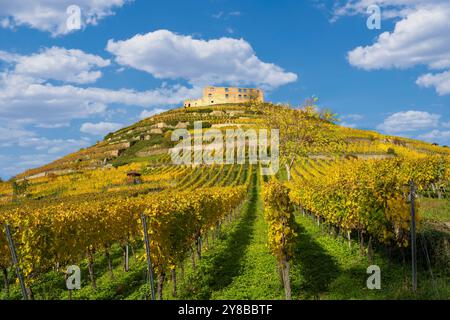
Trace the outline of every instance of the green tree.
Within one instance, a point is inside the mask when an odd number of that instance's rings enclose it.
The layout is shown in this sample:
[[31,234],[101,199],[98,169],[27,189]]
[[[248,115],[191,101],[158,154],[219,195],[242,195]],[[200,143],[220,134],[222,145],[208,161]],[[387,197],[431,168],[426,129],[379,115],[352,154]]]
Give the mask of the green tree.
[[268,105],[264,108],[266,124],[270,128],[279,130],[279,138],[280,144],[279,148],[281,160],[285,162],[286,170],[290,173],[290,169],[298,156],[306,156],[310,148],[315,145],[319,145],[325,142],[325,138],[324,133],[327,129],[323,126],[324,121],[320,119],[320,115],[315,107],[311,106],[307,106],[299,109],[294,109],[288,106]]

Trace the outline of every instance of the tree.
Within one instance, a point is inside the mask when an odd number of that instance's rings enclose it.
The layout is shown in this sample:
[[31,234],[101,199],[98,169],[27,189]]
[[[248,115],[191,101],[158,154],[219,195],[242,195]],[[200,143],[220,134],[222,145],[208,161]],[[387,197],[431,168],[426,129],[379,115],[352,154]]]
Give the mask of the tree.
[[337,137],[332,129],[332,125],[337,121],[337,115],[328,109],[319,110],[317,104],[319,99],[313,96],[305,101],[301,107],[293,108],[289,105],[275,105],[271,103],[261,103],[257,101],[249,101],[248,106],[251,111],[264,114],[265,125],[272,129],[278,129],[280,134],[279,139],[280,144],[279,148],[281,161],[284,161],[289,180],[290,178],[290,170],[298,156],[306,156],[315,147],[328,145],[332,142],[337,143],[342,143],[339,137]]
[[288,171],[288,178],[290,175],[290,170],[295,161],[298,156],[306,156],[308,152],[313,146],[317,146],[329,143],[333,139],[333,135],[329,127],[330,119],[334,119],[335,115],[328,111],[320,113],[315,105],[308,105],[295,109],[285,105],[279,105],[267,104],[262,108],[266,116],[265,119],[267,126],[273,129],[279,129],[280,137],[280,145],[279,147],[281,159],[285,161],[286,170]]

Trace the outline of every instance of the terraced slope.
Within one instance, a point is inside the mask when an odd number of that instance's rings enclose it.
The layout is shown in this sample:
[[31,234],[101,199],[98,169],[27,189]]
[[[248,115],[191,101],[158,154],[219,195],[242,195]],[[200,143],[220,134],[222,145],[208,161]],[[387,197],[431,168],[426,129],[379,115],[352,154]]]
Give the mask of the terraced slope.
[[[436,279],[426,279],[424,291],[417,297],[440,298],[447,295],[445,283],[448,272],[442,266],[441,244],[448,240],[450,149],[418,141],[338,126],[332,118],[311,109],[304,110],[301,121],[284,121],[283,106],[265,105],[226,105],[210,107],[170,110],[109,134],[101,142],[42,167],[26,171],[10,181],[0,183],[0,224],[11,223],[18,243],[18,252],[28,288],[40,299],[59,299],[67,297],[59,269],[72,263],[81,264],[84,274],[83,289],[73,295],[77,299],[117,299],[148,298],[149,291],[145,276],[145,256],[140,219],[143,212],[149,220],[152,252],[159,298],[220,299],[278,299],[284,297],[276,262],[267,244],[272,238],[260,194],[269,177],[260,175],[258,164],[174,165],[168,151],[176,142],[170,141],[173,131],[180,128],[194,134],[194,123],[201,122],[203,127],[221,130],[273,128],[275,122],[281,130],[281,146],[280,169],[275,178],[292,188],[298,204],[309,208],[311,213],[296,211],[292,224],[299,236],[297,242],[293,243],[292,280],[292,297],[297,298],[395,298],[410,297],[409,290],[397,289],[405,280],[406,271],[399,261],[387,256],[382,245],[375,247],[375,258],[384,268],[393,285],[380,294],[368,293],[360,279],[351,281],[353,288],[348,292],[341,288],[354,275],[364,275],[367,258],[361,251],[351,230],[367,233],[374,217],[368,217],[366,225],[350,224],[346,234],[327,235],[324,225],[331,230],[341,221],[354,222],[356,213],[363,214],[374,208],[364,208],[360,200],[374,197],[357,183],[342,191],[341,176],[334,176],[332,182],[326,181],[332,172],[354,178],[352,169],[368,163],[373,170],[383,164],[395,169],[404,166],[406,170],[397,170],[396,182],[376,176],[377,169],[366,180],[384,193],[394,194],[402,212],[406,212],[406,200],[403,182],[414,173],[415,164],[420,164],[420,213],[426,222],[423,234],[432,246]],[[3,298],[21,297],[11,268],[7,242],[4,234],[0,232],[0,267],[5,288]],[[133,248],[135,258],[130,270],[123,270],[126,248]],[[318,198],[310,190],[324,191],[324,185],[329,185],[329,192]],[[396,215],[390,213],[389,219],[382,220],[389,231]],[[348,204],[343,200],[349,190],[356,190]],[[141,176],[135,181],[126,175],[133,171]],[[402,231],[408,230],[407,220],[400,220]],[[382,205],[375,215],[387,216]],[[428,277],[426,264],[421,270],[421,277]],[[339,207],[324,207],[323,199]],[[307,128],[300,134],[295,130],[303,126]],[[350,206],[360,204],[357,211]],[[390,184],[396,188],[391,193]]]

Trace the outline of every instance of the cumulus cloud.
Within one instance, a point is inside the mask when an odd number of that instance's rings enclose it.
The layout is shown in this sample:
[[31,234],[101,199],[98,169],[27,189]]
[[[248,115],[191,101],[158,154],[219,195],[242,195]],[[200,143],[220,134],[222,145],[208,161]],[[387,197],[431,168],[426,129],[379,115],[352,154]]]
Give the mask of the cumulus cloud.
[[[89,84],[96,81],[101,75],[100,69],[110,65],[109,60],[77,50],[71,50],[56,47],[45,48],[35,54],[23,55],[0,50],[0,58],[4,63],[4,69],[0,71],[0,143],[1,153],[8,153],[10,156],[1,160],[0,176],[8,177],[26,169],[44,164],[68,153],[90,145],[91,141],[85,138],[53,139],[42,136],[41,129],[54,130],[69,126],[72,120],[88,118],[92,116],[103,116],[104,121],[117,112],[123,113],[124,106],[137,106],[149,109],[179,103],[185,99],[201,95],[201,89],[196,87],[189,88],[185,86],[163,84],[158,88],[142,91],[130,89],[111,89],[92,86],[78,86],[82,84]],[[116,130],[122,126],[113,122],[86,123],[82,127],[82,132],[97,135]],[[21,159],[24,153],[33,155],[29,160]],[[122,105],[122,108],[109,108],[114,105]]]
[[160,30],[144,34],[138,34],[129,39],[121,41],[109,40],[107,46],[107,50],[116,56],[116,63],[150,73],[157,79],[184,79],[196,86],[210,84],[248,85],[252,84],[268,88],[275,88],[296,81],[298,76],[294,73],[286,72],[280,67],[274,64],[261,61],[256,55],[250,44],[242,39],[224,38],[209,40],[199,40],[189,36],[179,35],[167,30]]
[[[119,104],[149,108],[170,104],[180,103],[183,99],[200,95],[201,88],[188,88],[180,85],[170,86],[164,85],[153,90],[139,91],[128,89],[115,90],[93,87],[84,88],[68,84],[60,85],[52,84],[42,79],[33,76],[20,74],[15,70],[0,72],[0,119],[4,119],[10,122],[24,122],[41,126],[66,123],[74,119],[78,119],[105,113],[109,104]],[[56,77],[57,72],[43,71],[40,75],[53,73],[52,77]],[[61,70],[56,65],[52,70]]]
[[81,132],[99,136],[103,136],[111,132],[117,131],[119,129],[124,125],[118,123],[104,122],[94,123],[86,122],[88,123],[83,123],[80,129]]
[[[94,115],[107,115],[109,106],[115,104],[138,106],[148,109],[181,103],[184,99],[201,96],[201,87],[197,84],[203,81],[209,83],[223,76],[218,82],[226,81],[232,83],[253,83],[276,87],[297,77],[293,74],[286,73],[275,65],[262,62],[255,56],[249,44],[245,41],[226,38],[208,41],[195,40],[190,37],[178,36],[168,31],[160,31],[142,36],[138,35],[128,40],[108,43],[108,48],[116,53],[116,59],[125,65],[129,65],[151,73],[160,78],[184,78],[191,81],[192,87],[180,85],[162,85],[158,88],[142,91],[130,89],[112,89],[93,87],[81,87],[76,85],[93,83],[102,76],[101,69],[110,66],[110,60],[75,49],[67,49],[58,47],[44,48],[35,54],[23,55],[0,50],[0,60],[4,61],[6,67],[0,73],[0,119],[10,123],[32,125],[43,128],[57,128],[69,124],[71,120],[87,118]],[[214,62],[217,58],[230,61],[230,68],[222,61],[218,63]],[[176,46],[170,62],[170,44]],[[128,57],[125,53],[130,49]],[[179,47],[177,42],[183,42]]]
[[0,59],[14,66],[13,74],[31,77],[37,80],[43,81],[48,80],[57,80],[70,83],[81,84],[92,83],[101,77],[102,73],[92,69],[107,67],[111,62],[95,55],[88,54],[80,50],[74,49],[69,50],[64,48],[53,47],[43,49],[38,53],[27,56],[14,54],[0,50]]
[[430,73],[423,75],[418,78],[416,82],[419,86],[426,87],[426,88],[433,87],[435,88],[437,93],[442,96],[443,95],[450,94],[450,71],[446,71],[446,72],[434,74]]
[[450,131],[432,130],[433,131],[418,136],[418,138],[429,142],[434,142],[444,144],[448,143],[450,140]]
[[409,14],[403,19],[396,23],[395,27],[393,32],[385,32],[381,34],[373,45],[363,47],[361,46],[349,52],[348,59],[351,64],[366,70],[389,68],[406,68],[421,64],[423,64],[433,69],[450,68],[450,43],[449,39],[450,29],[450,21],[448,17],[450,14],[450,5],[435,5],[435,6],[419,8]]
[[[12,155],[2,168],[0,173],[14,174],[21,170],[48,162],[64,154],[89,145],[90,139],[52,139],[41,136],[42,128],[53,131],[68,125],[75,119],[87,119],[93,116],[102,117],[103,122],[85,122],[80,128],[80,132],[99,136],[122,127],[111,116],[117,107],[121,110],[127,106],[137,106],[145,109],[139,117],[147,117],[159,112],[166,111],[162,107],[181,103],[184,99],[198,97],[202,92],[201,85],[207,83],[252,84],[272,88],[297,80],[296,74],[286,72],[278,66],[260,61],[247,41],[227,38],[205,41],[177,35],[168,31],[161,31],[144,35],[139,35],[124,41],[109,41],[108,50],[114,54],[121,67],[132,67],[152,74],[158,79],[185,79],[190,85],[168,85],[164,82],[160,87],[142,91],[131,89],[111,89],[92,86],[102,75],[102,69],[110,66],[110,60],[75,49],[67,49],[58,47],[44,48],[37,52],[29,55],[0,51],[0,58],[4,67],[0,72],[0,123],[7,123],[7,126],[0,126],[0,148],[9,148],[16,153],[41,153],[43,157],[27,160],[19,160],[17,155]],[[12,17],[7,17],[8,21],[17,24]],[[2,19],[3,8],[0,6],[0,19]]]
[[378,36],[373,44],[365,46],[360,46],[350,51],[347,57],[350,64],[364,70],[390,69],[395,68],[404,69],[420,65],[424,65],[433,70],[444,70],[444,73],[426,74],[418,78],[417,84],[426,87],[434,87],[439,95],[450,94],[450,86],[448,82],[450,63],[450,14],[450,2],[446,0],[354,0],[346,1],[344,5],[338,5],[335,10],[335,17],[357,14],[366,14],[367,7],[372,4],[380,5],[385,16],[398,19],[392,32],[384,32]]
[[9,73],[0,73],[0,118],[4,118],[9,119],[14,122],[21,120],[29,123],[50,124],[59,123],[100,113],[106,111],[106,104],[97,97],[92,97],[96,94],[90,89],[85,89],[68,85],[58,86],[40,82],[32,78]]
[[114,10],[123,6],[127,2],[131,0],[98,0],[94,1],[90,0],[22,0],[18,1],[0,0],[0,15],[1,21],[0,26],[5,28],[15,26],[26,26],[43,31],[49,32],[54,36],[67,34],[75,30],[67,28],[67,21],[70,15],[67,12],[67,8],[72,5],[77,5],[81,11],[81,17],[82,27],[89,25],[95,25],[102,19],[107,16],[114,14]]
[[377,126],[377,129],[381,130],[387,133],[393,133],[412,132],[422,130],[426,130],[438,127],[441,115],[431,113],[423,111],[419,111],[409,110],[411,111],[398,112],[391,115],[385,119],[383,123]]

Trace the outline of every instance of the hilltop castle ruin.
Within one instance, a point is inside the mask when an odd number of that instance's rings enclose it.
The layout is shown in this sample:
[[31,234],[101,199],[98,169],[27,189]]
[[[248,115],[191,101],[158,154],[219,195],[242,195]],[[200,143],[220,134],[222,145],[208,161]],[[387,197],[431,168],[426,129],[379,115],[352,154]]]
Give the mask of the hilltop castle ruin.
[[234,103],[243,103],[253,101],[260,102],[264,102],[264,91],[260,89],[254,88],[221,87],[208,86],[204,88],[203,93],[203,97],[199,99],[189,99],[184,102],[184,107],[208,106],[212,105]]

